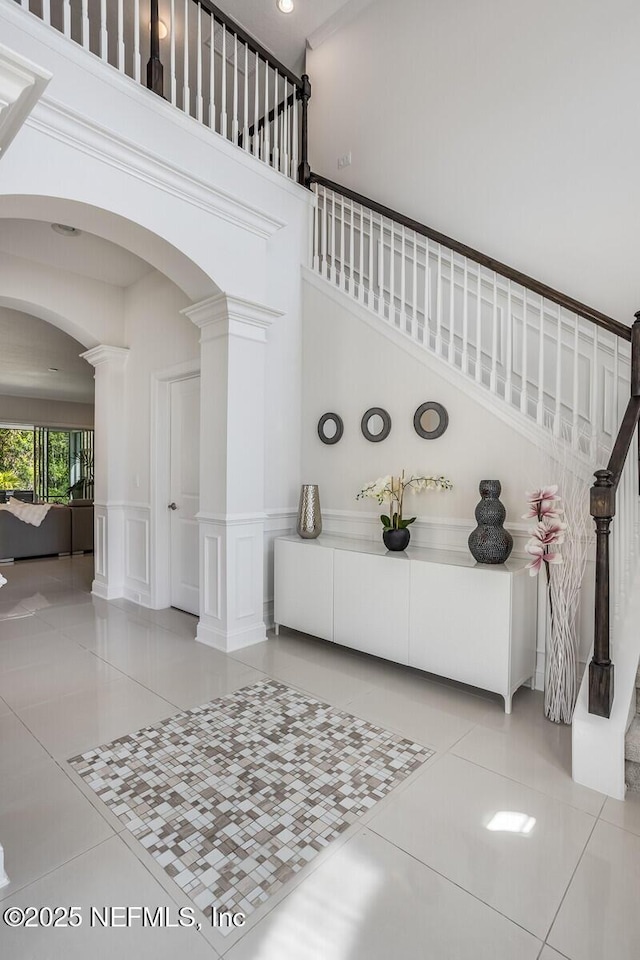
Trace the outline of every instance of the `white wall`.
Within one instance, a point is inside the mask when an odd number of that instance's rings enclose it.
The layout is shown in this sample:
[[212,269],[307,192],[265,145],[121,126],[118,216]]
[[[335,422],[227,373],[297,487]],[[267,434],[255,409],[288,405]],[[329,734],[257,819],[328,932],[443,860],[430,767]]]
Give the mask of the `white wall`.
[[70,428],[92,428],[94,424],[94,405],[29,397],[0,395],[0,421],[4,423],[52,426]]
[[[451,4],[429,0],[376,0],[358,18],[307,55],[312,87],[310,109],[312,169],[412,216],[630,324],[640,304],[640,274],[637,267],[637,225],[640,212],[640,180],[637,175],[640,135],[637,106],[640,72],[636,41],[640,31],[640,5],[634,0],[540,0],[534,4],[523,0],[457,0]],[[337,171],[337,157],[351,150],[353,165]]]

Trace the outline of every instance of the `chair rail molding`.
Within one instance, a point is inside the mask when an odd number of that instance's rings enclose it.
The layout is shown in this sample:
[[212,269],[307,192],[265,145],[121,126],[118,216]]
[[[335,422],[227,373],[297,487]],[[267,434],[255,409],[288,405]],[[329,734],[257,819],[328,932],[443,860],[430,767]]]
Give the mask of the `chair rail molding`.
[[10,144],[28,117],[42,95],[52,76],[50,72],[40,67],[0,43],[0,158],[5,154]]

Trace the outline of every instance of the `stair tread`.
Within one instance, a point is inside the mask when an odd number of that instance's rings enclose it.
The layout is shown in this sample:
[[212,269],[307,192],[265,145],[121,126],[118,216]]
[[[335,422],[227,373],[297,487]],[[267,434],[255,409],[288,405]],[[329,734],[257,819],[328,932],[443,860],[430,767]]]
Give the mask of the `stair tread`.
[[630,761],[640,763],[640,716],[636,715],[631,724],[627,732],[625,740],[625,758]]

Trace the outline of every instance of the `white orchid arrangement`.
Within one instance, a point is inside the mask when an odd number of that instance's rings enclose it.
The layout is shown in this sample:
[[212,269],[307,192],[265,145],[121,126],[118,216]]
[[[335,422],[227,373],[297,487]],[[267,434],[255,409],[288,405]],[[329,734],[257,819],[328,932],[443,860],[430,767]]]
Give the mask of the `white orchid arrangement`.
[[533,558],[528,567],[531,576],[536,576],[544,566],[549,584],[550,580],[550,565],[563,564],[563,557],[557,548],[563,544],[567,525],[560,519],[563,512],[561,497],[557,495],[558,485],[551,485],[526,494],[529,507],[527,513],[523,514],[523,519],[536,518],[538,522],[530,532],[532,536],[524,548]]
[[356,495],[356,499],[373,498],[381,505],[387,500],[390,504],[390,510],[388,515],[383,514],[380,518],[385,531],[390,530],[405,529],[416,520],[415,516],[404,520],[403,513],[404,494],[406,490],[417,493],[429,490],[451,490],[453,486],[452,482],[443,476],[429,476],[413,474],[407,478],[403,469],[401,476],[385,476],[369,483]]

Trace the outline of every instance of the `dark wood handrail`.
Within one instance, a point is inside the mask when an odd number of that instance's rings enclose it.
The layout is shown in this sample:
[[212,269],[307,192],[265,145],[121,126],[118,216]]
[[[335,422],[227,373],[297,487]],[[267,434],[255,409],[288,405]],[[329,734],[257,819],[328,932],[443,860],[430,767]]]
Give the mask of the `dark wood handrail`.
[[610,527],[616,513],[616,495],[634,435],[640,422],[640,311],[631,329],[631,395],[606,468],[595,472],[595,481],[590,493],[590,511],[595,523],[596,531],[594,652],[589,667],[589,713],[606,718],[610,717],[614,695],[614,665],[611,660],[610,633],[610,568],[609,549]]
[[309,183],[317,183],[343,196],[444,246],[491,270],[573,313],[577,314],[618,337],[631,342],[631,327],[624,324],[538,281],[503,263],[398,212],[318,174],[310,172]]
[[303,80],[296,75],[256,40],[252,37],[238,24],[209,0],[191,0],[212,15],[215,20],[225,25],[226,29],[249,47],[252,51],[256,53],[272,67],[277,70],[280,75],[286,78],[300,90],[303,86]]
[[640,419],[640,396],[632,396],[629,400],[609,461],[606,472],[610,475],[613,492],[617,490],[638,423]]

